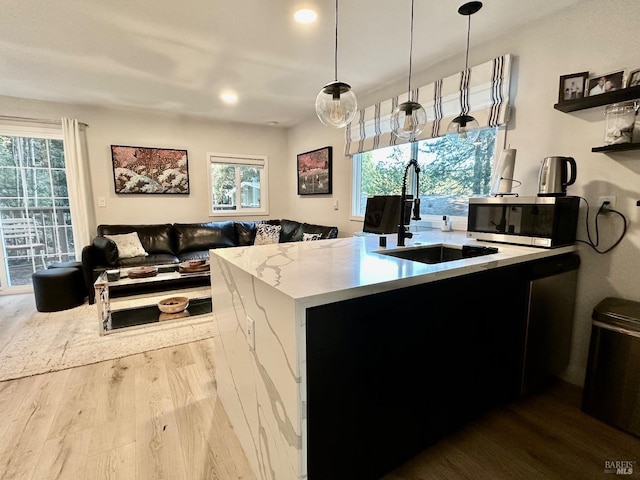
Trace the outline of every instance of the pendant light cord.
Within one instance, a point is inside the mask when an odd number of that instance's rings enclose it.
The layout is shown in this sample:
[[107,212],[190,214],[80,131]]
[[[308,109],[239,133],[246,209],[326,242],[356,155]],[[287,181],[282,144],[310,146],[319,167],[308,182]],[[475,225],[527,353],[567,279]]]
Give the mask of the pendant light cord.
[[470,31],[471,15],[472,14],[468,15],[468,30],[467,34],[466,53],[465,68],[465,72],[468,71],[468,60],[469,56],[470,36]]
[[414,19],[414,0],[411,0],[411,14],[410,37],[410,42],[409,63],[409,67],[408,90],[408,101],[412,101],[411,85],[412,67],[412,59],[413,41]]
[[337,71],[338,67],[338,0],[336,0],[335,5],[335,41],[334,64],[334,74],[335,79],[336,83],[338,79]]

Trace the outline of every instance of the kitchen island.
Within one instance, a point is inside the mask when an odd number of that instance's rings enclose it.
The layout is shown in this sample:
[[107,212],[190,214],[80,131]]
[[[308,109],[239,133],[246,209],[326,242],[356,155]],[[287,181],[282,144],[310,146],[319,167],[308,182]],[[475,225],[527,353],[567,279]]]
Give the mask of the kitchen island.
[[[389,235],[387,249],[381,249],[375,236],[211,250],[212,300],[214,305],[216,378],[219,396],[258,479],[375,479],[480,412],[517,397],[521,380],[527,283],[522,265],[575,251],[573,246],[551,250],[498,244],[499,253],[428,265],[378,253],[397,249],[394,235]],[[476,243],[460,233],[435,231],[418,233],[404,248],[439,243],[454,246]]]

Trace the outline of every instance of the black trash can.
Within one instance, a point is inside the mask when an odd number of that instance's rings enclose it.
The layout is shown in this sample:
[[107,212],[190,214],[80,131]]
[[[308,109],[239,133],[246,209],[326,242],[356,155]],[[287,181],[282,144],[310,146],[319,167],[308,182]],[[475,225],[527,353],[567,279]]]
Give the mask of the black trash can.
[[592,330],[589,355],[583,396],[582,409],[587,413],[602,421],[636,436],[640,436],[640,303],[608,296],[594,308],[592,316]]

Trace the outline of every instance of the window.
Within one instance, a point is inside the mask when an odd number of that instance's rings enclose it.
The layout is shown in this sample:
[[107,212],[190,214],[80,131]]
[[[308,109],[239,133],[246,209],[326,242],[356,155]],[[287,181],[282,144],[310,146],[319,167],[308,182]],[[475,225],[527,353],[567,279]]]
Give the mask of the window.
[[228,216],[268,214],[268,163],[267,156],[237,155],[206,153],[209,165],[209,197],[210,201],[209,216]]
[[0,127],[0,236],[2,240],[0,255],[3,265],[0,269],[0,282],[3,287],[13,287],[31,284],[32,272],[46,268],[48,263],[75,260],[75,255],[68,195],[63,144],[60,133],[55,134],[24,131],[17,135],[9,127]]
[[[483,128],[475,144],[468,145],[450,141],[447,137],[432,138],[409,144],[398,145],[353,155],[353,191],[352,214],[357,220],[364,215],[367,197],[374,195],[400,195],[405,167],[411,158],[417,158],[421,170],[420,175],[419,193],[421,201],[421,217],[432,215],[440,217],[444,215],[466,217],[468,212],[468,197],[488,196],[491,188],[490,180],[498,136],[498,128]],[[412,174],[408,180],[407,193],[415,191],[410,182],[415,182]]]

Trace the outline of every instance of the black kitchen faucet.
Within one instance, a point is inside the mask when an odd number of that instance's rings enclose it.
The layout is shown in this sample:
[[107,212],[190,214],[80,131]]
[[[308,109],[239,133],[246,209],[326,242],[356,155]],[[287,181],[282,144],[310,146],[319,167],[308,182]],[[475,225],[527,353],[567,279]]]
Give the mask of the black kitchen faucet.
[[419,186],[419,178],[420,168],[416,159],[411,159],[406,166],[403,177],[401,197],[400,218],[398,228],[397,246],[405,246],[404,238],[412,238],[413,235],[405,225],[405,213],[406,191],[406,187],[407,175],[410,168],[413,167],[416,174],[416,193],[413,208],[413,215],[412,220],[420,220],[420,209]]

